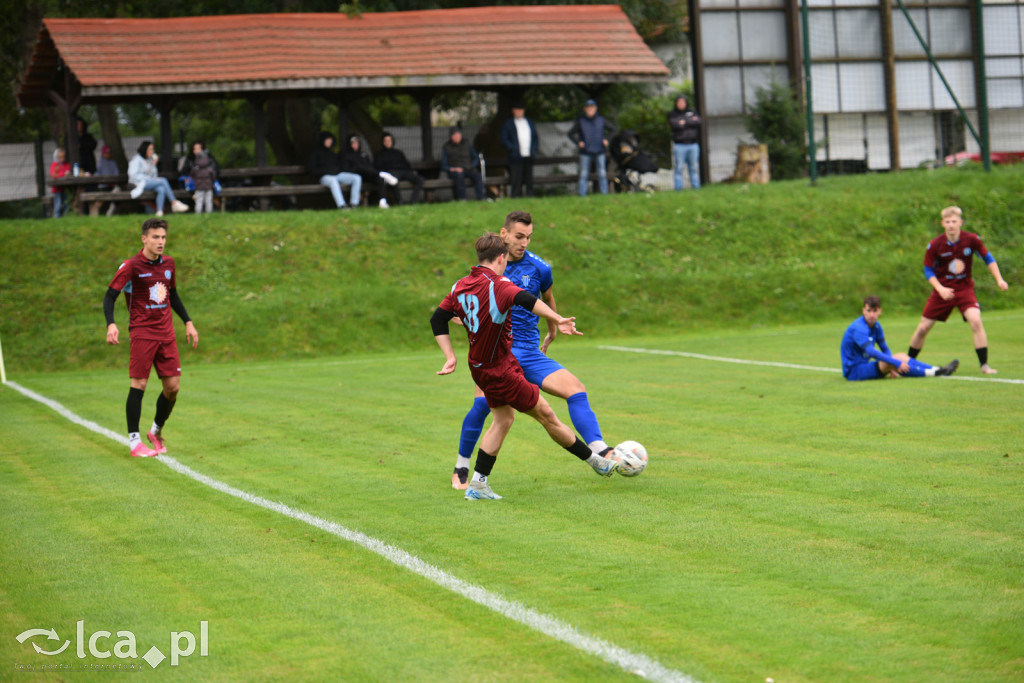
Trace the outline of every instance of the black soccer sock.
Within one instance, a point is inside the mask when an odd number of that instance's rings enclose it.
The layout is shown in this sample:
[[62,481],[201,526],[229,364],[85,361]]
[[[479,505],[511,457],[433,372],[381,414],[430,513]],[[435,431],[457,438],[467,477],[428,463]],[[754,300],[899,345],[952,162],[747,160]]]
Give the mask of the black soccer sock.
[[144,394],[144,389],[130,388],[126,404],[126,411],[128,434],[139,433],[139,423],[141,418],[142,402]]
[[176,400],[168,399],[162,391],[158,397],[156,405],[156,412],[154,422],[162,429],[170,415],[174,407]]
[[908,355],[912,358],[917,358],[921,350],[920,348],[915,348],[912,346],[908,346]]
[[976,348],[976,352],[979,360],[980,365],[986,365],[988,360],[988,350],[987,345],[986,347]]
[[573,444],[564,448],[568,451],[583,461],[587,461],[593,453],[587,444],[577,437]]
[[496,457],[487,453],[481,448],[478,452],[474,471],[485,477],[489,475],[496,461]]

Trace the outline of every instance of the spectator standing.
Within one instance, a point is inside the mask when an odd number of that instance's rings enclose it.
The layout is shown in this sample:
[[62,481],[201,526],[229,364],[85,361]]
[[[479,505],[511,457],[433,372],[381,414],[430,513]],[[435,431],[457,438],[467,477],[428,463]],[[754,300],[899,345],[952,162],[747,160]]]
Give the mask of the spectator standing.
[[195,189],[194,197],[195,213],[212,213],[213,205],[214,184],[216,179],[213,160],[206,151],[201,151],[197,154],[189,175],[193,182]]
[[699,170],[700,148],[699,144],[701,120],[699,116],[689,105],[686,97],[681,95],[676,98],[675,107],[668,115],[668,121],[671,131],[673,143],[673,169],[674,187],[677,192],[683,189],[683,172],[685,166],[688,170],[691,189],[700,189],[700,175]]
[[614,131],[605,118],[597,113],[598,107],[596,100],[588,99],[584,105],[584,115],[578,118],[567,135],[580,149],[579,196],[586,196],[589,175],[592,164],[596,166],[600,191],[603,195],[608,193],[608,183],[606,165],[608,138]]
[[[51,179],[58,179],[70,175],[72,171],[70,164],[66,160],[66,152],[64,148],[57,148],[54,153],[54,159],[49,168],[49,175]],[[53,201],[53,218],[60,218],[66,213],[67,207],[67,196],[64,188],[51,186],[52,197]]]
[[457,127],[451,127],[449,139],[442,148],[441,170],[445,172],[451,180],[454,195],[457,200],[466,200],[465,181],[469,178],[473,183],[477,200],[486,200],[486,192],[482,176],[479,170],[480,163],[477,151],[463,136],[461,129]]
[[[387,173],[398,181],[406,181],[413,184],[413,188],[410,203],[415,204],[419,202],[424,182],[424,178],[413,169],[405,154],[394,146],[394,137],[388,132],[384,132],[381,141],[382,147],[378,152],[374,160],[374,165],[377,170],[383,173]],[[401,204],[401,194],[398,188],[394,187],[393,192],[395,205]],[[397,182],[392,184],[393,187]]]
[[379,208],[385,209],[389,208],[386,196],[386,175],[393,179],[396,186],[398,181],[395,177],[377,170],[374,166],[366,152],[361,149],[361,140],[358,135],[352,134],[347,138],[346,147],[341,155],[342,167],[349,172],[356,173],[361,176],[363,182],[373,187],[378,199]]
[[89,175],[95,175],[97,172],[97,163],[95,155],[97,147],[97,140],[87,131],[87,124],[83,118],[77,116],[76,123],[79,141],[79,167],[82,174]]
[[193,142],[190,153],[186,156],[179,159],[178,165],[179,181],[186,190],[194,190],[194,187],[190,187],[188,182],[191,178],[191,174],[199,154],[205,152],[211,163],[214,176],[214,188],[216,193],[219,193],[219,166],[216,160],[205,144],[202,140],[197,140]]
[[129,163],[128,174],[129,182],[134,185],[131,194],[132,199],[138,199],[145,191],[153,191],[157,194],[156,203],[156,216],[161,218],[166,200],[171,199],[171,208],[173,212],[178,213],[187,211],[188,207],[176,198],[167,179],[159,176],[157,170],[157,163],[159,158],[151,141],[145,140],[139,146],[136,154]]
[[340,158],[331,151],[335,138],[333,134],[323,130],[320,135],[320,145],[311,152],[307,166],[307,171],[321,183],[329,188],[336,204],[337,208],[344,209],[350,208],[345,202],[340,186],[350,186],[350,198],[351,206],[359,206],[362,183],[361,175],[343,170]]
[[[97,163],[96,171],[96,175],[103,176],[117,176],[120,172],[118,167],[112,156],[111,148],[105,144],[101,149],[101,156]],[[103,202],[101,201],[94,201],[90,207],[90,215],[95,216],[99,215]],[[109,191],[114,189],[117,185],[109,183],[101,183],[97,185],[97,189],[103,191]],[[107,212],[108,216],[113,215],[116,205],[115,203],[111,202]]]
[[514,198],[525,196],[530,197],[534,196],[533,169],[539,147],[539,139],[536,127],[533,121],[525,116],[525,105],[517,101],[512,107],[512,117],[506,120],[501,131],[501,143],[508,151],[508,159],[510,178],[510,196]]

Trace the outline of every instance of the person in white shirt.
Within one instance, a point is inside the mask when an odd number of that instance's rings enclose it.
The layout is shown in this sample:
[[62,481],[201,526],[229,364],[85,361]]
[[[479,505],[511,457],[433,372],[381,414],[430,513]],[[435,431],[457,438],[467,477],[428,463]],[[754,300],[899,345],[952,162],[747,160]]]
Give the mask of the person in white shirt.
[[512,198],[525,196],[530,197],[534,196],[533,169],[538,152],[539,140],[536,127],[532,121],[525,116],[525,105],[519,101],[512,105],[512,116],[504,123],[501,133],[501,142],[508,152],[508,159],[510,179],[510,194]]

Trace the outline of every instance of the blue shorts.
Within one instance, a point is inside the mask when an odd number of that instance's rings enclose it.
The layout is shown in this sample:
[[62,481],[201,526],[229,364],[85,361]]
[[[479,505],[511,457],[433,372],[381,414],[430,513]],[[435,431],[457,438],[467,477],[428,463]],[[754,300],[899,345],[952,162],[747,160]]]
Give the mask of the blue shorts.
[[564,369],[560,364],[541,352],[538,348],[529,348],[513,346],[511,351],[521,366],[527,380],[540,388],[545,378],[556,371]]
[[848,381],[856,381],[880,379],[882,375],[879,370],[877,361],[865,362],[850,367],[848,373],[843,373]]

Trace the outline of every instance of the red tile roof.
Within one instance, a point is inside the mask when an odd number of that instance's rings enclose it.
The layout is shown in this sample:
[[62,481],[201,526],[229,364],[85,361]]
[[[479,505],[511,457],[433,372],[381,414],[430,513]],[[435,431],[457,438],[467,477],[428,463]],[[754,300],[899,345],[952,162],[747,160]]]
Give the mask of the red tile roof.
[[664,80],[669,71],[645,44],[617,5],[495,7],[362,14],[351,18],[343,14],[282,14],[214,16],[165,19],[46,19],[18,98],[25,104],[49,104],[44,92],[56,66],[58,53],[81,85],[84,98],[187,92],[219,92],[243,90],[422,87],[436,85],[474,86],[604,82],[620,80]]

